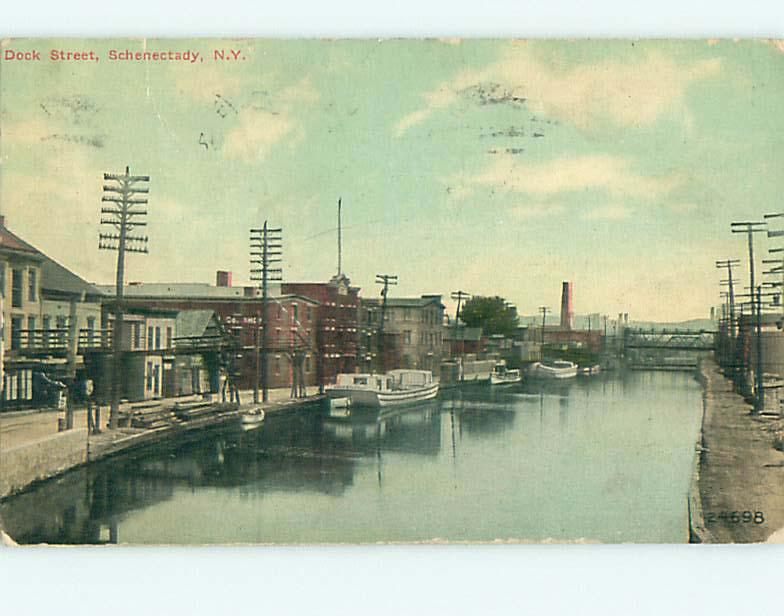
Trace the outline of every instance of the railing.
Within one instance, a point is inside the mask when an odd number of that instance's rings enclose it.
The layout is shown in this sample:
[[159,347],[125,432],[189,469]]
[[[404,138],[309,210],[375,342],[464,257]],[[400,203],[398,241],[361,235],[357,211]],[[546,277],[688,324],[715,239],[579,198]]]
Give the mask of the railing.
[[[21,355],[41,355],[66,356],[69,350],[71,338],[69,328],[51,328],[49,329],[22,329],[12,331],[11,338],[10,353]],[[78,333],[78,343],[77,354],[93,350],[111,349],[112,341],[112,330],[81,329]]]

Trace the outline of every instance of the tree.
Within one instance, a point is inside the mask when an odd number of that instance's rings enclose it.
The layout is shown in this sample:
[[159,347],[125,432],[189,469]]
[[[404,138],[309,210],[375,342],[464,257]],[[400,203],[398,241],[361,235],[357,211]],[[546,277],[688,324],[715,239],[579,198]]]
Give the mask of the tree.
[[519,324],[519,319],[515,307],[510,305],[504,298],[498,296],[492,297],[475,296],[464,304],[460,312],[460,319],[469,327],[481,327],[485,335],[501,335],[509,337],[513,336]]

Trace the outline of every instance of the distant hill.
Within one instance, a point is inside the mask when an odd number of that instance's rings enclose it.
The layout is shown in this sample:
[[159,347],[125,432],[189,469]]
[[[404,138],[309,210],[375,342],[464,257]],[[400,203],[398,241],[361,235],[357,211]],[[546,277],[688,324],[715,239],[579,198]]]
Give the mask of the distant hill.
[[[630,319],[627,327],[659,330],[664,329],[676,329],[690,331],[708,330],[712,331],[717,329],[717,323],[708,319],[693,319],[684,321],[670,322],[638,321]],[[588,315],[575,315],[575,329],[579,330],[598,329],[604,329],[604,320],[598,316],[593,316],[589,319]],[[520,324],[524,326],[532,326],[536,327],[541,325],[541,316],[520,315]],[[546,325],[553,326],[560,324],[560,318],[558,314],[547,317]],[[612,334],[612,329],[617,319],[610,318],[608,322],[608,331]]]

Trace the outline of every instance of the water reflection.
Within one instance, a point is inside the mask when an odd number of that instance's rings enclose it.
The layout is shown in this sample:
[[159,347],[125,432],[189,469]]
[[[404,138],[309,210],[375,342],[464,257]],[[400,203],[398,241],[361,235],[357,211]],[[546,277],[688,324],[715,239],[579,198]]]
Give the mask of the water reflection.
[[[683,426],[684,417],[699,417],[699,390],[685,375],[637,376],[574,379],[569,382],[530,382],[518,387],[495,389],[478,387],[446,392],[441,399],[393,412],[310,410],[270,416],[260,428],[245,432],[238,426],[201,433],[196,440],[171,448],[157,447],[71,472],[0,504],[0,518],[18,543],[106,543],[138,540],[140,527],[145,529],[144,541],[240,541],[401,540],[434,537],[488,539],[497,537],[604,536],[609,527],[582,528],[588,515],[571,519],[571,511],[605,506],[608,488],[620,475],[639,473],[633,480],[654,493],[656,507],[670,501],[658,495],[649,474],[672,473],[673,455],[652,461],[640,458],[639,450],[672,451],[672,433],[683,441],[682,474],[688,480],[693,442]],[[645,502],[646,495],[621,493],[631,501],[617,504],[621,512]],[[225,511],[227,518],[217,525],[197,517]],[[695,404],[694,415],[672,412],[673,404]],[[680,520],[683,497],[673,495],[674,519]],[[177,531],[184,527],[192,530],[185,540]],[[662,483],[661,490],[673,490],[671,481]],[[484,506],[488,498],[503,505]],[[624,517],[616,525],[629,524]],[[636,525],[627,532],[640,532]]]

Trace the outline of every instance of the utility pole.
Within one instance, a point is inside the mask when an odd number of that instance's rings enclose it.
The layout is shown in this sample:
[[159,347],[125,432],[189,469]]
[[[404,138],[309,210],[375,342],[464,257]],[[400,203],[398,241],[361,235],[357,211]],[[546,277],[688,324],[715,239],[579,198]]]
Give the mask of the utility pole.
[[729,330],[731,338],[735,336],[735,307],[734,286],[735,282],[733,276],[733,268],[739,265],[740,261],[736,259],[727,259],[725,260],[717,260],[715,263],[717,269],[726,268],[727,274],[726,286],[728,286],[729,312],[730,325]]
[[[764,282],[764,286],[774,289],[778,289],[774,297],[774,301],[784,310],[784,303],[781,299],[781,294],[784,290],[784,256],[771,259],[763,259],[762,263],[766,265],[773,265],[769,270],[763,271],[763,275],[777,276],[781,279],[771,282]],[[784,252],[782,248],[769,249],[769,253],[779,253]]]
[[756,287],[756,368],[755,372],[756,380],[755,414],[763,411],[764,403],[763,357],[762,350],[762,286]]
[[136,195],[144,195],[149,193],[149,176],[131,176],[128,165],[124,174],[103,173],[104,180],[102,202],[108,204],[101,209],[101,224],[114,227],[115,231],[110,233],[99,233],[99,249],[118,251],[116,271],[115,320],[112,338],[113,356],[110,417],[109,427],[114,430],[118,424],[122,362],[125,256],[126,252],[147,253],[148,236],[133,235],[133,229],[147,226],[145,222],[147,199]]
[[460,363],[461,361],[460,370],[460,380],[463,380],[463,373],[464,365],[463,367],[464,343],[464,332],[461,332],[460,318],[462,301],[467,301],[471,295],[461,290],[455,292],[451,292],[450,298],[457,301],[455,331],[455,335],[460,337]]
[[[755,266],[753,242],[753,234],[756,233],[766,232],[767,223],[763,221],[747,221],[743,222],[731,222],[731,233],[743,233],[747,234],[748,244],[749,264],[750,286],[752,294],[756,288],[755,273]],[[751,302],[753,316],[755,308],[755,301]]]
[[382,285],[381,297],[382,295],[381,319],[378,336],[378,342],[379,356],[378,363],[381,373],[385,373],[384,340],[384,330],[388,290],[389,286],[394,286],[398,284],[398,275],[377,274],[375,282]]
[[[770,286],[778,287],[783,295],[778,299],[784,312],[784,257],[773,260],[763,260],[763,263],[774,263],[778,266],[773,268],[765,274],[781,274],[781,282]],[[768,238],[779,238],[784,237],[784,230],[768,230],[767,233]],[[784,217],[784,213],[773,213],[764,215],[765,220]],[[780,253],[784,252],[784,248],[769,248],[769,253]]]
[[715,265],[717,269],[727,269],[727,279],[721,281],[721,285],[727,286],[728,313],[726,354],[728,357],[721,358],[725,361],[729,360],[729,365],[730,373],[733,379],[737,378],[736,335],[735,298],[735,282],[733,268],[740,265],[740,261],[737,259],[716,260]]
[[[262,330],[260,355],[257,348],[255,354],[254,403],[259,403],[259,363],[261,363],[260,377],[263,403],[268,401],[268,364],[267,359],[269,344],[268,283],[274,281],[282,281],[282,267],[270,267],[270,265],[282,262],[282,228],[270,228],[266,219],[262,228],[250,229],[251,280],[260,281],[262,289],[262,311],[261,326]],[[256,327],[256,338],[258,341],[258,321]]]
[[[747,331],[754,327],[755,350],[755,361],[754,380],[755,396],[754,413],[757,413],[763,409],[764,403],[764,372],[762,342],[763,312],[763,306],[762,301],[763,297],[771,297],[775,293],[767,292],[763,292],[763,288],[761,284],[757,288],[741,295],[749,298],[752,311],[753,323],[750,321]],[[750,340],[752,337],[748,335],[744,337]]]
[[545,341],[545,328],[546,318],[547,314],[552,311],[548,307],[544,306],[540,306],[539,311],[542,315],[541,343],[543,348]]

